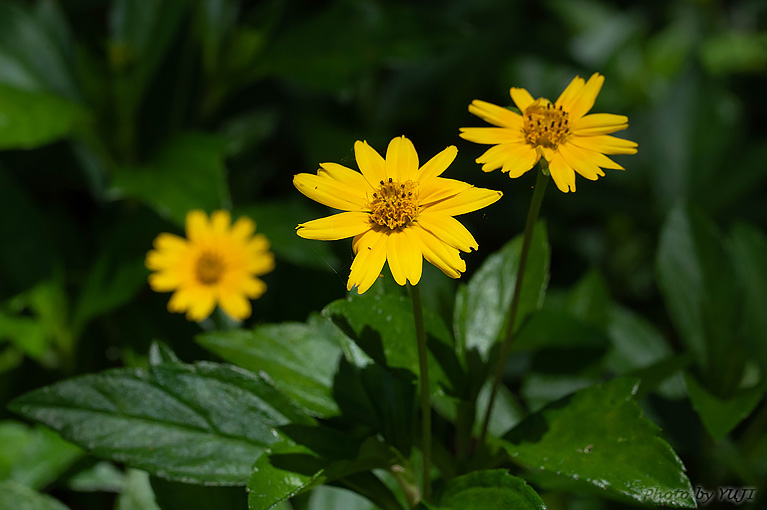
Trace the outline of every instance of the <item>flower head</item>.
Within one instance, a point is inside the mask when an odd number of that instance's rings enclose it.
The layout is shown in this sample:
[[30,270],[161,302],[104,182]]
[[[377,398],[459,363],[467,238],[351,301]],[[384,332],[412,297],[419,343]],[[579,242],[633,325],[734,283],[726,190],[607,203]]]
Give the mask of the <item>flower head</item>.
[[356,286],[360,294],[371,288],[387,261],[396,283],[403,285],[408,281],[415,286],[421,279],[423,257],[452,278],[457,278],[467,268],[458,251],[468,252],[479,247],[472,235],[454,216],[477,210],[495,202],[502,196],[501,192],[472,186],[466,183],[440,176],[454,160],[458,150],[452,145],[419,167],[418,155],[411,141],[403,136],[391,140],[384,159],[364,141],[355,142],[355,157],[361,173],[334,163],[322,163],[316,175],[305,173],[294,176],[294,184],[299,191],[311,199],[344,212],[298,225],[297,234],[303,238],[321,240],[335,240],[353,237],[352,245],[355,256],[347,284],[347,291]]
[[168,311],[181,313],[185,312],[189,320],[200,321],[209,317],[217,303],[229,317],[241,320],[251,316],[251,306],[248,300],[258,298],[266,291],[266,284],[256,276],[270,272],[274,267],[274,256],[269,250],[269,242],[263,234],[254,235],[255,223],[247,217],[241,217],[232,224],[229,212],[222,210],[214,211],[209,218],[202,210],[192,210],[186,216],[186,239],[170,233],[162,233],[154,239],[154,249],[148,252],[146,259],[146,267],[153,271],[148,280],[151,288],[158,292],[174,292],[168,304]]
[[544,98],[535,99],[524,88],[510,88],[510,96],[522,114],[479,100],[474,100],[469,107],[469,111],[497,127],[461,128],[461,137],[472,142],[495,145],[475,161],[482,164],[482,170],[487,172],[500,168],[514,179],[532,168],[542,156],[547,160],[552,178],[562,192],[575,191],[575,172],[592,181],[605,174],[601,168],[624,169],[605,154],[636,154],[637,143],[607,135],[628,128],[627,116],[608,114],[586,114],[592,107],[604,81],[604,77],[595,72],[586,83],[581,77],[575,77],[554,103]]

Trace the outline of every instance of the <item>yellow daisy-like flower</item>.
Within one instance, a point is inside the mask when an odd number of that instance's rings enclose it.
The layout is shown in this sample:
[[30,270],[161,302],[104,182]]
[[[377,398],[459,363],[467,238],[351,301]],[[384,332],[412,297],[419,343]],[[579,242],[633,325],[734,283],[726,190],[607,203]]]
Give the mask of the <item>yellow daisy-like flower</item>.
[[352,247],[355,254],[347,284],[347,291],[356,286],[359,293],[367,291],[376,280],[386,261],[398,285],[417,284],[421,278],[423,257],[452,278],[458,278],[467,266],[458,253],[478,249],[478,244],[470,233],[454,216],[474,211],[496,202],[502,196],[502,192],[476,187],[457,180],[439,177],[456,158],[457,150],[453,145],[439,153],[419,168],[418,155],[411,141],[403,136],[393,139],[389,144],[385,159],[364,141],[357,141],[354,146],[356,161],[361,173],[335,163],[322,163],[316,175],[303,173],[294,176],[294,184],[301,193],[318,202],[344,212],[298,225],[297,234],[303,238],[319,240],[335,240],[353,237]]
[[548,163],[551,175],[558,188],[564,192],[575,191],[575,172],[592,181],[605,174],[601,168],[624,169],[605,154],[636,154],[637,143],[607,135],[628,128],[627,116],[608,114],[585,114],[592,108],[605,79],[596,72],[586,81],[576,76],[553,104],[546,98],[534,99],[528,91],[522,88],[510,88],[510,95],[522,115],[501,107],[479,100],[474,100],[468,108],[471,113],[498,127],[476,128],[461,128],[461,137],[475,143],[495,145],[476,160],[486,172],[500,168],[512,178],[518,177],[534,167],[542,155]]
[[266,284],[257,277],[271,271],[274,267],[274,255],[269,251],[269,242],[263,234],[254,235],[255,223],[249,218],[241,217],[232,224],[229,212],[222,210],[214,211],[209,219],[203,211],[193,210],[186,215],[186,238],[163,232],[154,239],[154,249],[148,252],[145,264],[153,272],[148,279],[151,288],[158,292],[174,292],[168,304],[168,311],[180,313],[186,312],[187,319],[197,321],[206,319],[218,304],[225,313],[234,319],[243,320],[251,315],[250,299],[259,298],[266,290]]

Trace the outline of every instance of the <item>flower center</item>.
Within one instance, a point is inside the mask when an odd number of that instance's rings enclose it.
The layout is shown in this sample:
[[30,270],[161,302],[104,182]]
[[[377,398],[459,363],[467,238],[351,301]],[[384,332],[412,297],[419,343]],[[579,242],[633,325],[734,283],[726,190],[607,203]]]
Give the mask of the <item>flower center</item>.
[[524,129],[526,136],[527,143],[533,146],[540,146],[555,149],[559,143],[563,142],[570,133],[570,129],[568,121],[569,113],[563,110],[561,105],[557,106],[553,105],[549,100],[543,98],[539,98],[524,111]]
[[377,191],[373,193],[373,199],[369,204],[372,220],[379,225],[394,229],[406,226],[415,219],[418,213],[418,195],[417,191],[418,183],[410,180],[403,182],[394,181],[389,177],[388,182],[380,181],[380,186]]
[[224,270],[224,264],[220,256],[217,254],[206,251],[201,254],[197,261],[195,271],[197,279],[201,284],[208,285],[212,285],[219,281],[223,274]]

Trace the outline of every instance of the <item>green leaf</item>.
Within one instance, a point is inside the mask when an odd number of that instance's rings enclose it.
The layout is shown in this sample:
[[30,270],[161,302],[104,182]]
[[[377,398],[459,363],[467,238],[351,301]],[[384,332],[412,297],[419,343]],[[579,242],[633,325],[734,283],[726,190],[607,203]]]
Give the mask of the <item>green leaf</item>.
[[38,361],[42,359],[50,347],[51,339],[47,334],[46,327],[39,319],[21,315],[16,316],[8,314],[0,309],[0,342],[7,341],[11,342],[28,356]]
[[531,469],[549,472],[571,480],[576,480],[642,503],[665,504],[680,507],[695,507],[695,501],[691,486],[682,463],[670,446],[658,434],[659,428],[643,416],[634,396],[638,386],[635,380],[617,379],[610,382],[580,390],[567,398],[548,405],[543,410],[528,417],[503,438],[501,444],[514,461]]
[[24,395],[11,402],[10,408],[21,415],[45,423],[66,438],[100,457],[122,462],[164,478],[190,483],[217,485],[234,485],[246,483],[253,462],[267,447],[281,438],[276,428],[289,422],[308,423],[312,421],[263,377],[226,365],[202,362],[194,365],[172,364],[154,366],[151,370],[116,369],[66,380]]
[[607,285],[602,275],[596,270],[590,270],[570,291],[566,299],[566,306],[569,312],[575,317],[598,327],[604,328],[607,324],[611,302]]
[[150,346],[148,357],[149,364],[153,366],[161,365],[167,363],[181,363],[181,361],[172,349],[168,345],[163,342],[155,340]]
[[672,319],[688,349],[693,353],[697,362],[710,376],[713,385],[720,387],[725,394],[740,379],[741,373],[736,369],[730,369],[730,359],[739,352],[733,348],[733,332],[738,330],[741,303],[735,274],[715,225],[698,210],[679,205],[672,210],[662,229],[656,264],[659,285],[661,289]]
[[[497,342],[504,329],[514,289],[523,239],[521,235],[508,242],[500,251],[489,256],[465,286],[460,287],[456,296],[453,326],[458,350],[464,358],[467,350],[477,349],[485,359],[493,345]],[[548,281],[548,274],[550,255],[545,223],[539,222],[536,226],[532,238],[525,275],[522,286],[515,326],[515,331],[531,312],[541,307]]]
[[163,510],[187,510],[191,509],[200,510],[247,510],[247,497],[246,490],[242,487],[217,487],[194,485],[168,481],[151,476],[150,482],[158,507]]
[[729,399],[722,399],[710,393],[690,374],[685,374],[685,381],[690,399],[693,407],[700,417],[706,429],[716,441],[720,441],[735,427],[742,421],[750,415],[764,395],[764,388],[760,386],[741,390]]
[[523,479],[511,475],[505,470],[478,471],[452,479],[447,484],[439,500],[441,508],[457,510],[546,510],[546,505],[540,497]]
[[0,445],[4,445],[0,452],[0,480],[10,480],[35,489],[42,489],[54,481],[79,459],[84,454],[79,448],[65,441],[61,437],[49,430],[40,426],[32,428],[20,423],[9,421],[0,422]]
[[762,374],[767,374],[767,316],[764,312],[764,305],[767,301],[767,238],[762,231],[752,225],[746,224],[738,224],[732,230],[729,245],[735,267],[737,271],[741,285],[744,290],[744,339],[749,348],[751,353],[762,369]]
[[338,414],[339,410],[333,398],[333,380],[344,352],[352,348],[350,341],[325,319],[315,318],[308,323],[285,323],[259,326],[254,330],[237,330],[212,332],[198,336],[197,341],[204,347],[227,361],[257,373],[264,371],[283,392],[317,416],[326,417]]
[[119,193],[142,200],[153,208],[161,215],[170,218],[179,225],[183,225],[187,212],[193,209],[203,209],[209,212],[213,210],[222,208],[228,197],[226,186],[226,171],[224,163],[224,144],[219,138],[197,133],[186,133],[175,137],[167,143],[147,165],[135,167],[116,167],[113,183],[115,190]]
[[122,489],[116,503],[116,510],[160,510],[150,483],[149,476],[146,472],[134,469],[130,469],[126,474]]
[[0,84],[0,150],[9,149],[31,149],[45,145],[67,136],[85,119],[85,111],[76,104],[55,96],[38,92],[30,92]]
[[301,238],[295,233],[296,226],[301,223],[320,216],[316,209],[311,207],[306,200],[298,199],[288,199],[277,202],[264,202],[246,207],[237,211],[252,218],[257,224],[258,231],[265,234],[269,239],[273,251],[278,258],[296,265],[329,271],[339,271],[342,264],[331,248],[329,243],[321,243]]
[[57,500],[47,495],[39,493],[23,485],[10,481],[0,481],[0,510],[68,510],[67,507]]
[[[367,293],[335,301],[326,306],[321,313],[327,318],[343,317],[350,327],[357,345],[378,363],[390,368],[408,370],[414,374],[419,374],[419,364],[412,305],[409,298],[391,294],[379,294]],[[430,385],[433,392],[439,391],[440,384],[451,384],[433,352],[447,346],[452,351],[452,341],[448,330],[439,317],[426,309],[424,313],[424,325],[430,350],[428,362]]]
[[97,461],[87,466],[76,472],[66,480],[65,484],[68,489],[79,492],[110,492],[119,493],[122,489],[125,480],[125,476],[124,472],[118,469],[113,463],[105,461]]

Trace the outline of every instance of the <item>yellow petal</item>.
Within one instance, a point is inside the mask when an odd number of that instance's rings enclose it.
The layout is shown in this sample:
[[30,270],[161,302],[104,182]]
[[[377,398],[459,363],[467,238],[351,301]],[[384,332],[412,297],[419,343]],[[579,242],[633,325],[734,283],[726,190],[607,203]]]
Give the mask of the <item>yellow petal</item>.
[[169,233],[161,233],[153,240],[153,246],[159,251],[167,253],[181,251],[186,249],[188,245],[187,240],[177,235]]
[[457,154],[457,148],[454,146],[450,146],[445,149],[433,157],[421,167],[417,176],[417,179],[421,186],[422,186],[430,180],[442,174],[453,162]]
[[463,214],[477,210],[487,206],[497,201],[502,197],[502,192],[483,188],[472,187],[460,193],[432,204],[424,208],[423,211],[438,212],[446,215],[453,216]]
[[271,272],[275,266],[274,254],[270,252],[263,252],[251,256],[248,263],[244,269],[248,272],[255,275],[262,275]]
[[577,173],[590,180],[596,180],[601,176],[605,176],[604,172],[585,155],[581,152],[582,150],[577,147],[570,144],[560,144],[558,150],[561,155],[567,164],[573,168]]
[[458,250],[449,246],[424,229],[416,225],[412,230],[413,235],[415,235],[420,242],[420,246],[424,258],[433,265],[437,267],[441,270],[448,276],[452,278],[459,278],[466,269],[466,264],[461,258]]
[[250,218],[246,216],[241,216],[233,223],[231,230],[231,234],[232,239],[243,242],[253,235],[256,227],[255,222]]
[[549,163],[549,168],[551,176],[557,186],[562,192],[575,191],[575,175],[574,171],[564,160],[560,153],[557,152]]
[[469,128],[460,128],[460,137],[471,142],[482,144],[493,144],[516,143],[520,143],[524,142],[525,135],[522,129],[476,127]]
[[411,285],[416,285],[420,281],[422,270],[422,253],[417,239],[411,239],[409,229],[391,232],[388,236],[386,256],[389,267],[396,282],[400,285],[405,285],[409,279]]
[[380,181],[386,180],[386,168],[384,159],[373,148],[368,145],[366,141],[357,141],[354,146],[355,158],[359,168],[364,177],[373,188],[377,188],[380,184]]
[[361,236],[357,243],[357,254],[352,262],[351,269],[347,285],[347,290],[351,290],[355,285],[357,288],[357,292],[361,294],[368,290],[376,280],[380,274],[386,260],[387,244],[387,238],[389,237],[381,232],[371,230]]
[[527,108],[535,101],[531,94],[524,88],[520,88],[512,87],[510,90],[510,94],[512,99],[516,105],[519,110],[524,113]]
[[637,144],[631,141],[607,135],[599,135],[597,136],[573,136],[568,139],[568,142],[585,149],[606,154],[635,154],[637,151]]
[[152,290],[156,292],[169,292],[179,287],[182,282],[182,275],[177,271],[167,270],[153,273],[148,276],[148,282]]
[[294,175],[293,184],[304,195],[324,205],[337,209],[347,211],[360,211],[366,209],[367,199],[364,189],[355,189],[342,182],[333,179],[327,176],[322,176],[305,173]]
[[367,190],[372,190],[372,188],[361,173],[336,163],[322,163],[318,172],[318,176],[326,176],[336,181],[345,185],[351,189],[360,192],[363,196]]
[[252,310],[250,302],[239,292],[227,290],[225,291],[221,290],[219,296],[219,306],[227,315],[236,320],[243,320],[251,316]]
[[476,162],[483,165],[481,170],[488,172],[500,168],[504,171],[513,171],[513,176],[519,176],[534,166],[539,157],[538,153],[531,146],[524,142],[517,143],[508,143],[494,146],[489,149],[476,160]]
[[212,289],[202,289],[196,292],[196,293],[191,300],[186,315],[187,319],[199,322],[210,316],[214,309],[216,304],[214,290]]
[[480,100],[474,100],[469,106],[469,112],[496,126],[515,129],[522,129],[523,125],[523,120],[520,115],[505,108]]
[[207,215],[201,210],[193,210],[187,213],[185,225],[187,239],[195,242],[200,241],[204,241],[208,236],[208,232],[209,228]]
[[227,235],[231,224],[231,216],[228,210],[216,210],[211,214],[210,221],[210,225],[211,233],[215,235]]
[[386,158],[386,176],[397,181],[415,180],[419,164],[417,153],[411,141],[404,136],[400,136],[391,140],[387,149]]
[[585,80],[577,75],[568,85],[558,98],[555,103],[556,106],[562,106],[563,109],[569,113],[575,99],[580,95],[585,84]]
[[622,115],[606,114],[589,114],[574,121],[571,126],[572,132],[577,136],[590,136],[607,134],[628,128],[628,118]]
[[297,234],[301,237],[308,239],[323,240],[337,240],[355,236],[371,228],[370,217],[368,213],[360,212],[344,212],[297,225]]
[[458,180],[439,177],[436,177],[427,181],[418,187],[418,199],[421,207],[425,207],[436,202],[440,201],[455,195],[472,187],[470,184]]
[[583,116],[592,108],[604,82],[604,76],[594,73],[582,88],[579,95],[573,100],[568,110],[570,116],[571,122],[575,122],[579,118]]
[[465,252],[478,249],[478,244],[471,234],[459,221],[452,217],[447,215],[436,213],[431,213],[427,211],[419,214],[417,221],[419,225],[430,232],[436,237],[452,247]]

